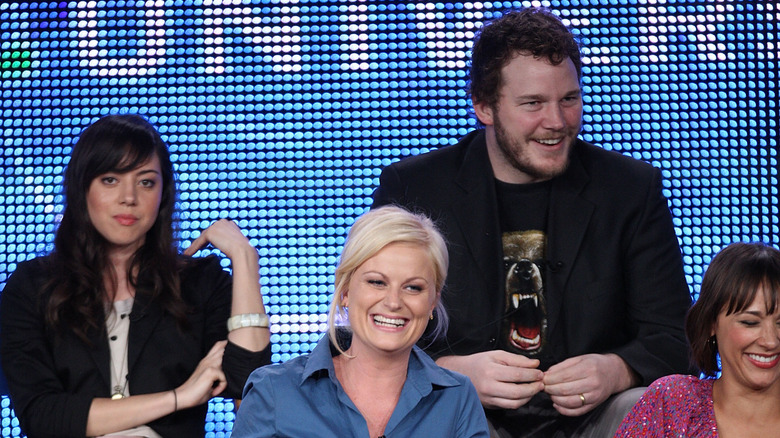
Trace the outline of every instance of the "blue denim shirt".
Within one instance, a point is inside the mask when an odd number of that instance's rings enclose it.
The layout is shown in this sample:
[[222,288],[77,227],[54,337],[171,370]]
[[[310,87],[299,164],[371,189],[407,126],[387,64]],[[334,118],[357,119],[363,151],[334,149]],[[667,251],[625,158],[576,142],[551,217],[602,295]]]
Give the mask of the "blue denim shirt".
[[[308,437],[369,438],[367,423],[336,378],[332,357],[338,354],[325,334],[310,355],[297,357],[285,363],[261,367],[253,372],[246,383],[232,434],[233,438],[290,437]],[[415,346],[410,356],[407,377],[398,402],[384,432],[387,438],[407,438],[411,437],[446,438],[489,437],[487,422],[475,389],[467,377],[437,366],[429,356]]]

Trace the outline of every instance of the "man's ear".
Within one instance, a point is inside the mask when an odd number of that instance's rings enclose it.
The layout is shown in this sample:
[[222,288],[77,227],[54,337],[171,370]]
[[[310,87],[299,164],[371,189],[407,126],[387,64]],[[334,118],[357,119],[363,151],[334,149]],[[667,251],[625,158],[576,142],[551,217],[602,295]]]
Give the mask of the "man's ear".
[[475,114],[481,123],[486,126],[491,126],[495,123],[493,121],[494,113],[493,108],[489,105],[487,103],[481,102],[472,101],[473,106]]

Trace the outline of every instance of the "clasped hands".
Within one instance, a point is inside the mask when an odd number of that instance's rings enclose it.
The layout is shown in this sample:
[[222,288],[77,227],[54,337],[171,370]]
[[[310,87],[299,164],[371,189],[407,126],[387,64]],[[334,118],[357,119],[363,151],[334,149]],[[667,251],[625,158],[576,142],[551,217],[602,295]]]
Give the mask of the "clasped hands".
[[593,409],[613,394],[629,388],[632,384],[632,372],[622,359],[614,354],[589,354],[570,358],[552,366],[546,371],[538,370],[539,360],[499,350],[494,350],[466,356],[452,356],[439,358],[437,364],[469,376],[477,391],[483,405],[487,408],[514,409],[524,405],[536,394],[543,391],[549,394],[555,409],[563,415],[570,416],[581,416]]

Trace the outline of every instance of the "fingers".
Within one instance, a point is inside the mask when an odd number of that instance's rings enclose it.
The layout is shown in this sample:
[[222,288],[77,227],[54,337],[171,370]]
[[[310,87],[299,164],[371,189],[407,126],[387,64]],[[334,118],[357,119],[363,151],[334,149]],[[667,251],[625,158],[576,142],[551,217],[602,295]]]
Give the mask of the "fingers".
[[545,377],[544,380],[546,385],[555,385],[561,383],[569,382],[581,379],[585,375],[592,374],[593,371],[587,362],[583,360],[584,356],[578,356],[576,357],[570,358],[551,366],[545,373]]
[[204,403],[213,397],[224,391],[227,386],[226,377],[222,369],[222,359],[227,341],[220,341],[215,343],[207,354],[201,360],[195,370],[185,383],[180,386],[177,390],[179,405],[181,407],[191,407]]
[[590,411],[600,404],[602,400],[594,403],[589,400],[592,397],[597,397],[596,393],[590,393],[586,392],[572,395],[560,396],[550,396],[553,402],[553,406],[560,414],[567,416],[580,416]]
[[217,354],[221,355],[223,354],[227,344],[227,340],[216,341],[215,343],[207,354],[207,356],[212,356],[210,355]]
[[525,404],[532,397],[544,388],[542,371],[538,370],[539,361],[503,351],[496,350],[458,358],[460,363],[455,363],[453,368],[470,377],[484,406],[494,408],[514,409]]
[[243,234],[240,229],[232,220],[226,219],[220,219],[215,222],[205,229],[201,233],[183,253],[188,256],[194,255],[198,251],[210,243],[229,257],[234,253],[244,247],[251,247],[248,240]]
[[[222,360],[227,343],[226,339],[215,343],[205,357],[199,362],[198,368],[212,367],[221,369]],[[196,370],[197,373],[197,367]]]
[[227,382],[224,374],[220,369],[219,378],[214,381],[213,388],[211,392],[211,397],[214,397],[220,394],[225,390],[227,386]]
[[615,373],[611,373],[609,368],[601,355],[585,355],[568,359],[553,366],[546,372],[543,381],[545,385],[544,389],[550,396],[556,410],[565,416],[578,416],[590,411],[609,397],[612,393],[610,379],[615,378]]
[[208,242],[202,232],[191,244],[191,245],[182,252],[186,256],[192,256],[198,251],[204,247]]
[[515,409],[526,404],[532,397],[543,390],[545,386],[539,381],[528,383],[517,383],[495,382],[491,383],[487,389],[481,393],[478,393],[484,406],[488,408]]
[[513,367],[530,368],[537,368],[541,362],[537,359],[531,359],[525,356],[511,353],[501,350],[487,351],[487,356],[494,362]]

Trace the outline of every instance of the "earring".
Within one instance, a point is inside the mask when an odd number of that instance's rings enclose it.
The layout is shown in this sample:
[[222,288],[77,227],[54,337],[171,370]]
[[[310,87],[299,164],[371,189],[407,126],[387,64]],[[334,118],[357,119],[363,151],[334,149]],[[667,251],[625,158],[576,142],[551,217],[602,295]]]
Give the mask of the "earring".
[[715,335],[712,335],[708,340],[707,342],[711,348],[715,351],[717,351],[717,341]]
[[431,313],[430,316],[430,320],[433,320],[434,318],[433,313]]

